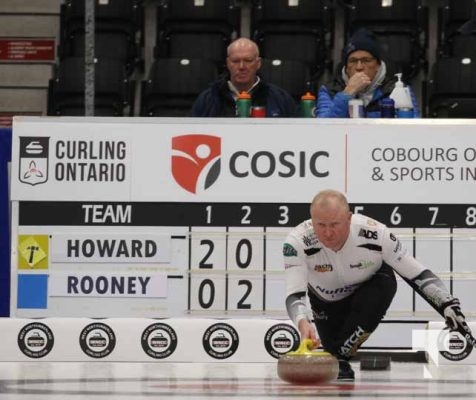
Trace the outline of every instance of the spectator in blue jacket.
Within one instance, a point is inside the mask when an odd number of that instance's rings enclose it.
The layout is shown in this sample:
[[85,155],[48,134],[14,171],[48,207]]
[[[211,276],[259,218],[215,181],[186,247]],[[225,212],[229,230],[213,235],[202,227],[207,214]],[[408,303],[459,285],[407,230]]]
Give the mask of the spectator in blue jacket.
[[244,91],[249,93],[252,98],[252,105],[265,107],[267,117],[297,117],[297,104],[287,91],[275,85],[265,81],[258,74],[261,64],[258,46],[248,38],[239,38],[231,43],[227,50],[226,64],[228,72],[200,94],[192,106],[191,117],[236,117],[236,100],[239,94]]
[[[372,32],[361,28],[352,36],[344,50],[343,67],[331,84],[321,86],[318,93],[317,110],[316,116],[323,118],[349,118],[348,105],[349,100],[357,98],[363,100],[366,116],[378,115],[380,109],[379,102],[384,98],[389,97],[395,85],[396,77],[387,75],[387,67],[381,56],[382,52],[380,47]],[[420,117],[420,110],[414,92],[410,86],[410,91],[412,99],[414,117]]]

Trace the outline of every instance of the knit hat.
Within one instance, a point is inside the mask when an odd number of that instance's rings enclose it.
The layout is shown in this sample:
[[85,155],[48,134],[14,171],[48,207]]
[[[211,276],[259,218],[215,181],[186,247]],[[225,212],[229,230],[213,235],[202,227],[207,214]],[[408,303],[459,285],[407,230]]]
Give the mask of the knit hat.
[[348,43],[344,49],[344,63],[347,64],[347,60],[350,54],[356,51],[361,50],[367,51],[380,61],[381,59],[382,50],[373,33],[363,28],[361,28],[354,33],[350,39]]

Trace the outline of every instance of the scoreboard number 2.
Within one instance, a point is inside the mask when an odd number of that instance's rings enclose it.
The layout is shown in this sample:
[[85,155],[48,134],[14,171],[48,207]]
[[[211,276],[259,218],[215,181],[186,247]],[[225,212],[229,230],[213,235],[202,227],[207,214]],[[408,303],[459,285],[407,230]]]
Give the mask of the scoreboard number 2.
[[189,311],[227,311],[250,310],[263,310],[264,306],[263,294],[264,286],[264,233],[262,228],[208,228],[194,227],[191,232],[190,247],[189,286]]

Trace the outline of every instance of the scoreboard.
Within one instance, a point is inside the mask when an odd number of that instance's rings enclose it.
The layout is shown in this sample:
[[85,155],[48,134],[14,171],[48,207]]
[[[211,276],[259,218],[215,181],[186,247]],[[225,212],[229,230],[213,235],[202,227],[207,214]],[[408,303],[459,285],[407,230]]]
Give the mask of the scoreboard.
[[[187,315],[222,317],[286,317],[282,245],[288,231],[309,217],[309,202],[320,189],[333,188],[346,193],[353,212],[368,215],[388,225],[417,258],[442,277],[468,310],[476,310],[476,301],[472,295],[476,278],[474,265],[476,214],[476,141],[473,120],[406,121],[270,119],[239,121],[230,119],[108,118],[45,118],[23,117],[14,120],[12,183],[12,244],[11,315],[19,317],[175,317]],[[432,312],[402,280],[388,316],[418,318]]]
[[[65,202],[41,202],[21,201],[20,206],[20,215],[19,224],[24,225],[50,225],[105,226],[109,225],[122,226],[196,226],[223,227],[230,226],[243,227],[285,227],[292,228],[309,217],[309,203],[175,203],[171,202],[101,203],[84,203],[75,201]],[[354,212],[371,216],[389,226],[400,228],[476,228],[476,202],[471,204],[444,204],[440,203],[420,204],[412,204],[406,203],[396,204],[350,203],[351,207]]]

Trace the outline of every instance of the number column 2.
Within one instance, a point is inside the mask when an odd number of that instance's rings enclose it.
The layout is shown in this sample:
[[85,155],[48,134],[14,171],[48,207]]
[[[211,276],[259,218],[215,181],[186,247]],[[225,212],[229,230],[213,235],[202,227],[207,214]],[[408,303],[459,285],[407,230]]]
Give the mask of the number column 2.
[[263,228],[244,227],[193,227],[190,232],[189,285],[189,312],[211,311],[218,313],[232,312],[237,313],[241,311],[246,314],[250,311],[263,311],[265,307],[265,241],[265,233]]

